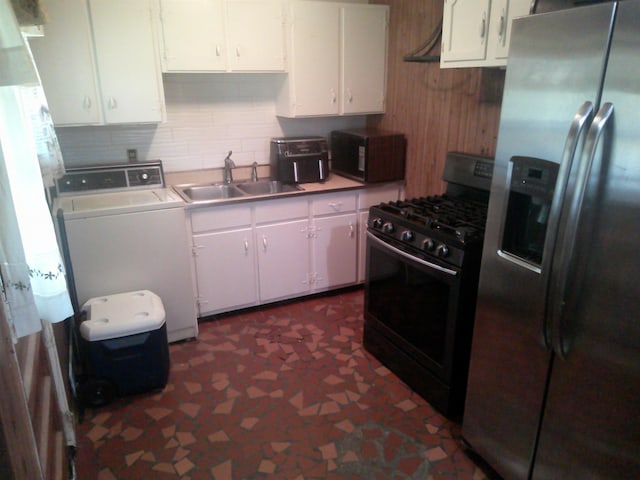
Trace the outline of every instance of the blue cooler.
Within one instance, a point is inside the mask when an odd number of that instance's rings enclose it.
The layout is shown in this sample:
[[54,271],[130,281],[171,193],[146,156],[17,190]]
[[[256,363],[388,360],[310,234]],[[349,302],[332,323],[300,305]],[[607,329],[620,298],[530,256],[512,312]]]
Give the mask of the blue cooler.
[[81,340],[87,379],[81,389],[81,397],[85,404],[98,405],[107,403],[115,396],[121,396],[155,390],[160,390],[166,386],[168,379],[170,362],[164,308],[161,299],[155,294],[147,290],[143,290],[89,299],[82,307],[87,319],[80,324]]

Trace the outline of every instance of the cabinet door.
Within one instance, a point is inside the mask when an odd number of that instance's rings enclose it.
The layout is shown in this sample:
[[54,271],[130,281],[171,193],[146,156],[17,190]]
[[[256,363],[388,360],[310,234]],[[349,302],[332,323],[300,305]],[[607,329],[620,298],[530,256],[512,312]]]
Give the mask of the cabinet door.
[[237,230],[198,235],[194,235],[195,267],[198,292],[198,302],[200,315],[227,311],[256,304],[257,298],[255,260],[255,252],[251,227]]
[[528,15],[531,4],[531,0],[493,0],[491,10],[491,24],[490,47],[493,46],[494,50],[491,55],[492,60],[495,59],[498,61],[492,61],[491,65],[506,65],[508,53],[512,21],[515,18]]
[[222,0],[161,0],[161,16],[163,47],[164,71],[170,72],[191,71],[226,71],[227,57],[224,34],[224,12]]
[[54,123],[58,126],[84,124],[101,124],[100,100],[94,62],[92,41],[87,6],[85,0],[44,0],[44,7],[47,13],[48,21],[44,26],[45,37],[35,37],[30,39],[30,43]]
[[292,4],[291,45],[289,52],[289,82],[291,82],[291,94],[288,100],[292,116],[335,115],[339,114],[339,78],[340,60],[338,55],[340,42],[339,25],[340,10],[338,5],[324,2],[300,2]]
[[364,113],[379,113],[384,112],[386,73],[388,6],[378,5],[353,5],[343,7],[341,16],[342,46],[341,59],[342,77],[341,81],[342,93],[341,113],[345,114]]
[[97,65],[105,119],[106,123],[131,123],[160,122],[162,118],[163,95],[158,53],[156,47],[155,34],[152,21],[150,0],[89,0],[93,31]]
[[233,71],[285,71],[283,5],[281,1],[275,0],[225,0],[226,14],[226,31],[228,46],[228,61],[229,69]]
[[260,297],[263,302],[305,294],[309,291],[310,254],[308,231],[308,219],[256,227],[256,239],[257,243]]
[[489,30],[489,16],[490,0],[445,0],[443,14],[443,26],[441,56],[441,65],[446,67],[449,62],[456,62],[472,60],[484,60],[486,55],[487,41]]
[[358,264],[357,279],[358,283],[362,283],[365,281],[366,267],[366,238],[367,224],[369,216],[369,211],[367,210],[359,212],[358,244]]
[[356,282],[357,244],[357,217],[355,213],[343,215],[337,215],[314,219],[313,251],[315,268],[313,272],[314,288],[319,289],[324,289],[353,284]]

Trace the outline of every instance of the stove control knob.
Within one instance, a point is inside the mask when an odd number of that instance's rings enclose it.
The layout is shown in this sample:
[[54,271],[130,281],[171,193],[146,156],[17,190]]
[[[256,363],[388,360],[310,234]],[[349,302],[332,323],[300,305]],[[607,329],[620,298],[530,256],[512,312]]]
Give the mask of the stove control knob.
[[433,240],[429,238],[428,238],[424,240],[422,245],[424,250],[427,251],[433,251],[435,247],[435,244]]
[[146,171],[142,171],[138,174],[138,178],[140,182],[140,183],[145,184],[149,182],[151,178],[150,174]]
[[409,230],[406,230],[401,233],[401,240],[409,242],[413,241],[415,237],[413,232]]
[[449,249],[446,244],[441,244],[437,246],[436,253],[438,256],[443,258],[448,256],[450,252],[449,253]]
[[372,226],[377,229],[378,229],[382,228],[383,224],[384,223],[382,218],[378,217],[372,221]]
[[386,224],[385,222],[382,228],[384,232],[388,234],[392,233],[395,231],[395,227],[391,222],[387,222]]

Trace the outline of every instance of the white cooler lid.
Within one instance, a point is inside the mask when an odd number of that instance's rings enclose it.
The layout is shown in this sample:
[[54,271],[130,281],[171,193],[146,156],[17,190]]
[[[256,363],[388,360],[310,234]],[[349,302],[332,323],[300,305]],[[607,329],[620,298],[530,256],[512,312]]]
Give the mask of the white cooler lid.
[[162,327],[165,321],[165,311],[161,299],[151,291],[143,290],[92,298],[83,305],[82,310],[87,313],[87,320],[83,321],[80,327],[81,334],[84,339],[90,341],[96,341],[117,338],[155,330]]

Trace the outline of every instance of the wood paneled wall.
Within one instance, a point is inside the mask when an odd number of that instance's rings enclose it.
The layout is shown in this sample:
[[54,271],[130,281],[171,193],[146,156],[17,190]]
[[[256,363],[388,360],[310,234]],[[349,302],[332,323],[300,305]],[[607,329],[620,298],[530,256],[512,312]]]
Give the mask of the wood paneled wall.
[[[404,57],[418,48],[428,37],[441,20],[444,0],[371,0],[370,3],[390,5],[390,20],[386,114],[368,117],[368,126],[403,132],[407,138],[406,197],[411,197],[443,192],[445,185],[441,178],[445,158],[448,151],[460,151],[491,156],[495,155],[502,91],[504,84],[504,71],[499,69],[464,68],[460,69],[440,69],[439,63],[414,63],[402,61]],[[433,50],[436,55],[439,51],[438,44]]]

